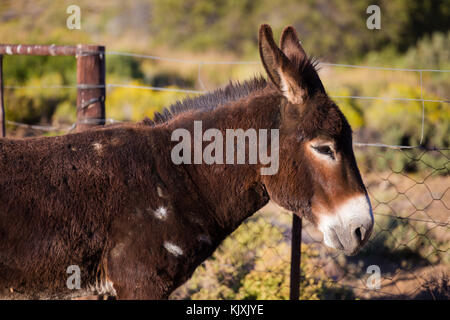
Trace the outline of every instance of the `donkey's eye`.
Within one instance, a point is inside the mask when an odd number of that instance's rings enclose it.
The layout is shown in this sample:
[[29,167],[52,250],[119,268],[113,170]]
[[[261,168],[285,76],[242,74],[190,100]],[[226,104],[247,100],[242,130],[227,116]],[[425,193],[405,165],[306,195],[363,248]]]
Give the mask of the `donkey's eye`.
[[317,152],[328,156],[334,160],[335,158],[334,153],[330,146],[326,145],[322,145],[324,146],[313,146],[313,149],[317,151]]

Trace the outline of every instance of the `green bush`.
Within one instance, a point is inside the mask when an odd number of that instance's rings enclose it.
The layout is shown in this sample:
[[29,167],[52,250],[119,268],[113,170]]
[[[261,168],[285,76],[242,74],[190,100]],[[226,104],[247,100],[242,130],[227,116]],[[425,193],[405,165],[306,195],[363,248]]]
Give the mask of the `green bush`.
[[[421,142],[422,130],[422,112],[423,107],[421,101],[375,100],[365,112],[364,116],[367,129],[375,132],[378,140],[386,144],[397,145],[417,146],[420,144],[426,148],[448,148],[450,144],[450,110],[444,103],[436,102],[424,102],[424,117],[423,138]],[[378,170],[411,171],[435,169],[440,169],[442,174],[447,174],[445,159],[438,153],[425,153],[419,149],[384,153],[383,157],[379,157],[374,153],[378,151],[372,149],[367,152],[364,161],[369,168],[374,168]],[[395,83],[389,85],[387,90],[381,93],[381,97],[421,99],[421,88]],[[423,90],[423,94],[426,99],[439,100],[439,98]]]
[[106,65],[106,73],[108,77],[111,76],[117,77],[123,81],[132,79],[139,80],[144,80],[144,75],[142,71],[140,66],[140,62],[133,57],[112,55],[108,55],[105,61]]
[[[366,111],[364,116],[367,127],[383,133],[384,141],[390,144],[401,144],[416,145],[420,144],[422,116],[422,101],[380,100],[375,101]],[[450,146],[450,133],[446,125],[450,120],[450,110],[446,107],[444,103],[434,102],[425,102],[424,143],[427,145],[440,146],[444,148]],[[380,93],[380,97],[391,98],[421,99],[421,91],[420,87],[414,87],[397,83],[394,83],[389,85],[386,91]],[[439,97],[434,96],[424,91],[423,96],[430,100],[439,100]],[[437,125],[443,125],[443,130],[435,129]]]
[[410,48],[406,53],[403,59],[406,66],[424,69],[449,69],[450,65],[450,32],[445,33],[439,32],[432,33],[434,34],[424,36],[417,44],[416,46]]
[[[76,98],[76,89],[40,88],[41,86],[52,85],[60,86],[64,84],[63,75],[55,72],[48,72],[41,76],[28,79],[23,85],[25,87],[21,87],[14,89],[5,88],[5,115],[6,119],[18,122],[22,122],[30,124],[43,123],[50,123],[54,112],[58,107],[58,105],[66,101],[70,101],[74,102]],[[75,103],[72,105],[75,107]]]
[[22,85],[33,79],[37,79],[56,73],[60,78],[58,84],[76,84],[76,61],[75,57],[63,56],[37,56],[15,55],[10,56],[6,55],[3,62],[4,66],[3,74],[6,85]]
[[[281,227],[275,227],[262,217],[254,217],[240,227],[229,237],[223,243],[216,251],[211,258],[204,262],[196,271],[191,279],[173,294],[171,298],[186,299],[280,299],[284,300],[289,299],[290,257],[290,247],[283,235],[286,230]],[[355,298],[351,290],[333,288],[322,269],[316,267],[315,261],[318,257],[318,252],[307,245],[302,245],[301,286],[301,299],[347,299]]]
[[[154,113],[163,109],[178,100],[183,98],[187,95],[183,93],[164,91],[155,91],[136,88],[118,87],[108,90],[106,101],[106,114],[107,118],[112,118],[116,120],[133,121],[140,121],[146,117],[153,118]],[[127,84],[134,86],[146,86],[141,82],[133,81]]]
[[[5,56],[4,61],[4,65],[5,95],[4,99],[5,105],[5,116],[7,120],[30,124],[49,124],[54,121],[61,122],[57,119],[54,119],[54,112],[59,109],[62,104],[71,104],[74,112],[76,108],[76,89],[68,88],[58,88],[58,86],[71,85],[75,85],[76,81],[76,63],[74,57],[56,56],[58,57],[46,56]],[[66,118],[59,110],[58,117]],[[8,88],[8,86],[16,86],[17,88]]]

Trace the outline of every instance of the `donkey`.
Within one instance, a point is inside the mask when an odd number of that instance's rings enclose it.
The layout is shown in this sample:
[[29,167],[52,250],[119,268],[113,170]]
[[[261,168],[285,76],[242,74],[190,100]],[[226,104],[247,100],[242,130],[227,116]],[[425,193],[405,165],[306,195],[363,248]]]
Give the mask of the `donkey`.
[[[21,139],[0,139],[0,277],[0,288],[6,298],[58,299],[97,294],[108,294],[120,299],[167,299],[171,292],[187,280],[199,264],[211,255],[221,242],[247,218],[265,205],[270,199],[282,207],[311,221],[323,234],[325,244],[351,255],[357,253],[370,236],[373,225],[371,206],[353,154],[351,127],[335,103],[328,97],[316,71],[315,64],[306,54],[293,27],[286,27],[281,35],[280,48],[275,44],[271,28],[262,24],[259,34],[259,51],[268,79],[258,78],[241,83],[232,83],[223,89],[176,103],[162,113],[138,123],[107,127],[62,136]],[[276,174],[261,175],[262,163],[233,165],[224,163],[174,164],[170,153],[176,144],[171,133],[180,128],[192,133],[195,121],[201,121],[204,129],[214,128],[224,133],[228,129],[277,129],[279,134],[278,158],[279,166]],[[79,281],[68,281],[79,272]],[[275,142],[271,137],[269,145]]]

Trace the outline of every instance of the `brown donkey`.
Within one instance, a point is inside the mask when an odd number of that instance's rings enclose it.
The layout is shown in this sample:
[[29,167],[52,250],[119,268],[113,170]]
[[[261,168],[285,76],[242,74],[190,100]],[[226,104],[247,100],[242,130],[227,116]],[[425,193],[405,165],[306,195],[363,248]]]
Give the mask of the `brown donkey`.
[[[353,155],[351,128],[337,106],[327,95],[312,62],[306,55],[292,26],[283,31],[279,49],[275,43],[270,26],[262,25],[259,36],[260,56],[270,81],[258,79],[228,86],[205,95],[177,103],[154,118],[140,123],[115,126],[61,136],[18,140],[0,139],[0,291],[5,298],[66,298],[91,294],[109,294],[121,299],[165,299],[176,288],[188,279],[199,264],[211,255],[220,243],[247,218],[271,200],[284,208],[309,219],[322,231],[326,245],[354,255],[369,238],[373,224],[371,207]],[[203,148],[205,136],[196,139],[195,127],[199,122],[204,130],[215,129],[216,157],[225,142],[219,142],[218,135],[236,129],[274,132],[265,148],[276,163],[275,172],[262,175],[263,161],[233,164],[234,156],[227,147],[227,162],[221,161],[218,157],[211,163],[175,163],[173,153],[178,145],[173,133],[179,130],[195,135],[191,145]],[[79,283],[67,281],[79,270]],[[249,144],[244,148],[250,160],[253,146]],[[189,148],[183,150],[183,159],[189,159],[190,141]]]

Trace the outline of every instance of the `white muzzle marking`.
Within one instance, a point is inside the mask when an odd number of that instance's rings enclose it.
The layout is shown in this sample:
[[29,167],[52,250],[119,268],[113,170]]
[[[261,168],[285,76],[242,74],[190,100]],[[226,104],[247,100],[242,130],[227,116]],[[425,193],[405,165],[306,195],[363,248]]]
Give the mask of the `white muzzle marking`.
[[[318,229],[323,233],[324,239],[324,243],[329,247],[346,251],[346,253],[353,254],[357,251],[369,236],[373,226],[373,215],[371,205],[367,195],[363,194],[349,199],[339,206],[334,213],[322,213],[319,218]],[[357,236],[353,233],[360,227],[361,241],[358,241]]]

